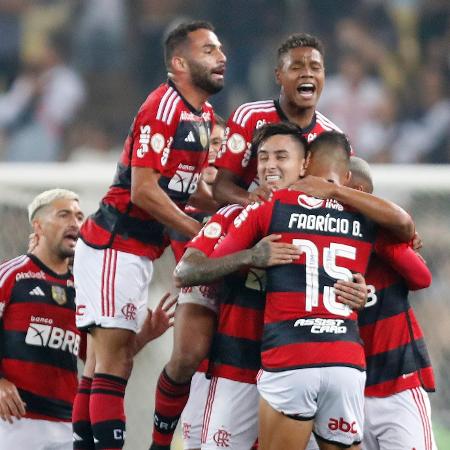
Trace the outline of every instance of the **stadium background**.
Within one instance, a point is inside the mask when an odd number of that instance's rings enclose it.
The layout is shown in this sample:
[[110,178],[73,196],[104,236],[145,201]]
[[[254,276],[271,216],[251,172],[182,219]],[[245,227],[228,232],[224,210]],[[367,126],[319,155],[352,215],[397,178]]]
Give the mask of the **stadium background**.
[[[225,90],[211,99],[218,112],[227,118],[230,111],[242,102],[276,97],[278,89],[272,78],[277,46],[289,33],[300,31],[312,32],[325,43],[327,77],[319,109],[347,132],[358,154],[375,164],[377,192],[398,202],[412,212],[425,242],[423,253],[432,270],[434,279],[431,289],[413,296],[413,303],[424,329],[437,377],[438,392],[432,396],[433,422],[441,448],[450,448],[450,383],[448,375],[450,363],[450,207],[450,103],[448,82],[450,69],[450,4],[445,0],[230,0],[226,2],[188,0],[1,0],[0,9],[0,261],[25,251],[29,231],[24,206],[42,189],[59,186],[79,190],[85,211],[92,212],[113,175],[114,163],[135,113],[148,92],[165,79],[161,42],[167,30],[186,18],[208,19],[215,25],[228,57]],[[171,337],[169,333],[138,355],[127,394],[128,436],[127,450],[148,449],[154,388],[157,376],[170,350]],[[170,289],[170,275],[173,258],[168,252],[158,265],[150,301],[153,305],[165,289]]]

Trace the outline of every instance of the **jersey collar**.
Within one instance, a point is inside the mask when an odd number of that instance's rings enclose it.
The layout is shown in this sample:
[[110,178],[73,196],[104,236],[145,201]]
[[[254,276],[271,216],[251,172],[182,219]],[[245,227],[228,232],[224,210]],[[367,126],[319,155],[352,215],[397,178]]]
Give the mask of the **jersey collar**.
[[[284,112],[281,107],[278,99],[274,99],[274,105],[278,114],[283,122],[289,122],[288,118]],[[311,132],[314,128],[316,125],[316,112],[314,112],[314,114],[310,123],[307,127],[303,128],[299,127],[301,130],[303,135]]]
[[199,116],[202,114],[203,110],[203,108],[202,108],[199,110],[198,110],[187,101],[177,88],[175,84],[172,80],[169,79],[167,82],[168,85],[174,89],[183,101],[189,110],[193,113]]
[[70,271],[69,269],[65,274],[58,274],[51,269],[47,266],[38,258],[33,254],[29,253],[26,255],[40,268],[45,272],[54,278],[65,280],[70,279],[72,275]]

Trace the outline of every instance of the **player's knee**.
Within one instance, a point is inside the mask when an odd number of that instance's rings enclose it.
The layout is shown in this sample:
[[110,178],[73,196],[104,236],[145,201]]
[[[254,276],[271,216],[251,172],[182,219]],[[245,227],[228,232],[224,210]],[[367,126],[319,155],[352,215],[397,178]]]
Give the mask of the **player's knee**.
[[171,359],[167,366],[167,369],[171,376],[176,380],[180,380],[184,381],[189,378],[193,376],[204,357],[205,356],[194,352],[187,352],[183,354],[174,355]]

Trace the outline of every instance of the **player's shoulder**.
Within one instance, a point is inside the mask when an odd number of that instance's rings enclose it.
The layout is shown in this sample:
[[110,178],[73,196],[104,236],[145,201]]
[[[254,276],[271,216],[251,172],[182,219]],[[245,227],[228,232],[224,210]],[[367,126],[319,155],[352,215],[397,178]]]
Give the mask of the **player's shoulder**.
[[21,273],[23,277],[31,273],[32,265],[31,259],[26,255],[21,255],[12,259],[4,261],[0,265],[0,287],[3,287],[6,283],[20,279],[21,279]]
[[277,114],[277,110],[273,99],[269,100],[257,101],[245,103],[241,105],[231,114],[230,118],[230,122],[245,127],[250,121],[250,119],[259,120],[263,120],[270,115]]
[[150,93],[142,105],[138,114],[142,117],[148,117],[167,124],[170,125],[175,117],[180,104],[184,104],[182,98],[178,91],[171,85],[167,83],[164,83]]
[[323,131],[336,131],[342,133],[344,132],[337,126],[337,125],[324,115],[318,111],[316,109],[316,126],[319,126],[322,130]]
[[244,209],[242,205],[236,204],[231,204],[223,207],[216,211],[216,212],[211,218],[208,222],[216,222],[220,223],[225,226],[226,226],[232,222],[236,216],[240,214],[240,212]]

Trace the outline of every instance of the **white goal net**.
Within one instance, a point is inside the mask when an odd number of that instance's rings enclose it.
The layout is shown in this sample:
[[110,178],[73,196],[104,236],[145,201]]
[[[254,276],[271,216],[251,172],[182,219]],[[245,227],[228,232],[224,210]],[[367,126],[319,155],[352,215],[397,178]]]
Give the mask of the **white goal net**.
[[[411,301],[424,331],[436,375],[438,393],[430,395],[433,408],[433,424],[436,431],[450,429],[450,379],[448,375],[450,367],[450,276],[450,166],[374,166],[375,193],[398,203],[412,214],[424,242],[423,254],[433,274],[433,285],[422,292],[411,294]],[[36,194],[46,189],[61,187],[71,189],[79,193],[83,210],[87,215],[93,212],[113,177],[115,167],[112,163],[92,164],[57,164],[0,164],[0,261],[16,256],[26,251],[30,229],[27,221],[26,206]],[[128,423],[126,450],[148,450],[152,425],[153,397],[158,375],[169,356],[172,336],[168,333],[163,337],[152,343],[137,356],[127,392],[126,401]],[[154,281],[151,287],[150,306],[154,306],[165,291],[174,290],[170,283],[174,262],[171,252],[167,252],[156,265]],[[176,448],[180,448],[178,435]]]

